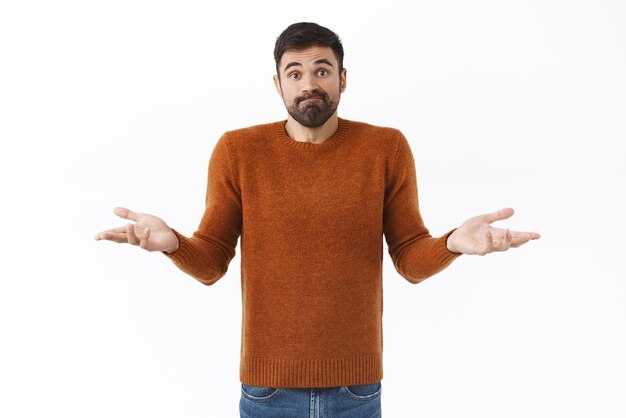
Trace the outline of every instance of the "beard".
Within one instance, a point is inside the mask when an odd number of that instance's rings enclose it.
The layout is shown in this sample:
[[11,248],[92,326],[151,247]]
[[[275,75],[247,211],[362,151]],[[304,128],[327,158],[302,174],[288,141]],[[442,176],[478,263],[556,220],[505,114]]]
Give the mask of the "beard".
[[[335,102],[330,97],[324,90],[314,89],[311,93],[296,97],[292,104],[286,106],[288,112],[292,118],[302,125],[309,128],[317,128],[325,124],[328,119],[336,112],[339,102],[339,96]],[[318,98],[322,101],[314,101],[302,104],[303,101],[312,98]]]

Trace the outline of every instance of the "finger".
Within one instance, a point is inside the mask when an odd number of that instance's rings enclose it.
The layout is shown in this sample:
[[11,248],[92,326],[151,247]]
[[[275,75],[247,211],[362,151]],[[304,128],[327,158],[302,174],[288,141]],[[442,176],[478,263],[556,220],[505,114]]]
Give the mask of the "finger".
[[479,253],[479,255],[485,255],[493,251],[494,244],[493,239],[493,235],[491,230],[487,230],[485,235],[486,237],[486,243],[483,248]]
[[512,235],[510,230],[508,229],[506,229],[504,236],[504,242],[501,251],[505,251],[511,248],[512,240]]
[[105,240],[112,241],[118,243],[127,243],[127,236],[126,232],[120,233],[115,233],[107,231],[99,233],[96,237],[96,240]]
[[514,231],[511,232],[512,236],[511,245],[513,247],[518,247],[526,243],[531,240],[540,239],[540,234],[533,232],[520,232]]
[[527,232],[515,231],[511,231],[512,236],[513,240],[517,239],[518,238],[526,238],[530,240],[538,239],[540,238],[540,234],[535,232]]
[[138,221],[137,220],[139,214],[129,209],[122,207],[118,207],[114,208],[114,214],[115,214],[120,217],[125,219],[129,219],[134,221]]
[[505,208],[496,212],[485,215],[485,217],[488,223],[490,223],[510,218],[514,213],[514,209],[512,208]]
[[126,232],[128,243],[135,245],[139,245],[139,241],[136,235],[134,230],[134,226],[132,224],[128,224],[126,227]]
[[512,238],[509,230],[504,230],[495,228],[491,228],[489,232],[492,238],[491,247],[490,252],[505,251],[509,249],[511,245],[511,240]]
[[96,236],[96,240],[99,239],[101,239],[101,237],[103,234],[114,233],[114,234],[121,233],[125,233],[126,231],[126,226],[121,226],[123,227],[119,227],[103,231],[99,232]]
[[149,228],[146,228],[142,234],[139,242],[139,246],[142,248],[147,250],[148,248],[149,239],[150,235],[150,231]]

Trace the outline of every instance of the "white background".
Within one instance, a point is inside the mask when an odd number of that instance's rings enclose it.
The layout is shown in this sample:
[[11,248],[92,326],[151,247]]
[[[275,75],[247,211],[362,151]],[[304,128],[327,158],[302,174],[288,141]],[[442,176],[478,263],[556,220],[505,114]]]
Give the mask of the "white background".
[[154,1],[6,1],[0,7],[0,154],[2,237],[0,244],[0,417],[236,417],[239,397],[238,366],[240,321],[239,248],[226,276],[210,288],[181,273],[163,255],[92,239],[98,231],[124,224],[110,212],[115,205],[156,214],[188,236],[195,230],[203,210],[207,163],[214,144],[225,130],[282,119],[287,115],[272,83],[274,41],[282,29],[296,21],[315,21],[336,31],[345,43],[348,86],[340,107],[340,117],[400,128],[410,140],[416,161],[422,214],[433,235],[441,235],[471,216],[512,205],[518,213],[500,226],[541,232],[542,239],[507,253],[457,259],[448,270],[414,287],[395,272],[385,248],[385,367],[383,410],[386,417],[624,417],[626,413],[626,291],[624,261],[624,152],[626,104],[626,8],[621,1],[446,1],[430,2]]

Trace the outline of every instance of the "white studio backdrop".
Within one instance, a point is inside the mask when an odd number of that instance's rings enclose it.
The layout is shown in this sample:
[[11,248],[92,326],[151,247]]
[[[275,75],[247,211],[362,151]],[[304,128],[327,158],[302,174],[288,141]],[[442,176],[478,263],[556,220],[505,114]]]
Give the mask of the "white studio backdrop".
[[542,239],[510,252],[479,257],[462,256],[445,271],[414,287],[395,272],[385,246],[385,377],[383,381],[383,410],[386,417],[626,417],[626,298],[625,272],[621,250],[624,234],[624,153],[626,102],[626,8],[622,1],[539,1],[295,2],[119,1],[8,1],[0,3],[0,160],[2,232],[0,274],[0,417],[237,417],[239,395],[238,369],[241,319],[239,247],[226,276],[210,288],[179,272],[164,256],[92,239],[98,231],[123,224],[111,212],[115,205],[156,214],[188,236],[195,230],[203,210],[207,163],[214,144],[224,131],[285,118],[285,111],[272,83],[274,41],[282,29],[295,21],[314,21],[337,31],[344,43],[349,84],[340,106],[340,117],[400,128],[411,143],[416,162],[422,214],[433,235],[441,235],[470,217],[512,205],[518,213],[501,226],[541,232]]

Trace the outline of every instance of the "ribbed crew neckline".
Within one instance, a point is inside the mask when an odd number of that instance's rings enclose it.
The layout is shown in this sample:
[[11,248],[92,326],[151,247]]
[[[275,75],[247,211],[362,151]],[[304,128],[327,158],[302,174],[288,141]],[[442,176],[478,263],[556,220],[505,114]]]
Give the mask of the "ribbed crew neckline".
[[321,144],[294,140],[288,136],[285,128],[287,120],[285,120],[275,123],[275,131],[282,142],[292,147],[307,150],[315,151],[327,149],[334,146],[342,141],[346,134],[349,124],[347,120],[338,117],[338,125],[337,129],[333,135]]

